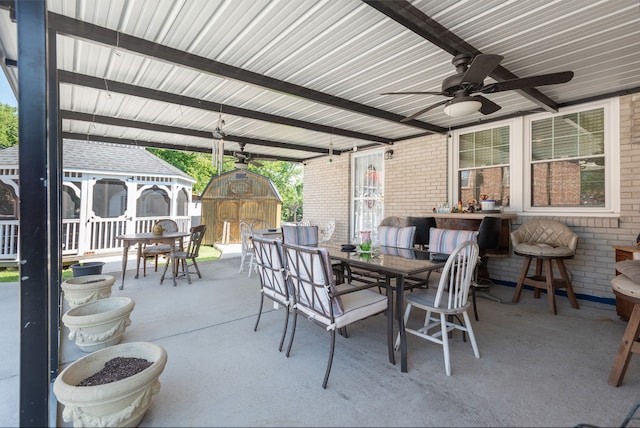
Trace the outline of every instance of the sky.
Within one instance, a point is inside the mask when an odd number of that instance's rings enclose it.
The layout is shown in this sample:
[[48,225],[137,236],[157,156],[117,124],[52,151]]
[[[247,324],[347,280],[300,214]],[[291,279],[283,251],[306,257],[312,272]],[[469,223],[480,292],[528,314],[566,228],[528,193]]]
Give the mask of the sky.
[[17,101],[7,81],[4,72],[0,71],[0,104],[7,104],[13,107],[17,107],[18,105]]

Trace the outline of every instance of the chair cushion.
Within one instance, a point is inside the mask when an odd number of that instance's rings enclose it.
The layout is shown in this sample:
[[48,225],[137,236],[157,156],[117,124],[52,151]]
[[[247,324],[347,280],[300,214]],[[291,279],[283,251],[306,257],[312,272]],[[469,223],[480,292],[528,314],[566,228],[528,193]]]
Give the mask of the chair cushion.
[[401,227],[387,226],[378,226],[378,238],[380,246],[387,246],[401,248],[413,248],[414,246],[416,226]]
[[163,244],[161,245],[154,245],[146,247],[143,251],[143,254],[147,255],[150,254],[156,254],[167,253],[171,251],[171,247],[172,246]]
[[640,284],[632,280],[624,275],[616,275],[611,281],[611,285],[613,290],[619,293],[636,299],[640,299]]
[[616,270],[628,278],[632,281],[638,283],[640,286],[640,260],[626,260],[615,263]]
[[572,249],[564,246],[555,247],[546,243],[536,242],[526,242],[518,244],[514,247],[514,252],[522,255],[552,257],[572,257],[575,253]]
[[336,328],[340,328],[354,322],[376,314],[386,310],[388,303],[388,297],[373,291],[365,289],[350,293],[340,296],[342,300],[343,310],[342,314],[334,317]]
[[437,253],[451,254],[458,246],[467,241],[477,242],[478,231],[464,230],[455,230],[449,229],[431,228],[430,231],[429,248],[430,252]]

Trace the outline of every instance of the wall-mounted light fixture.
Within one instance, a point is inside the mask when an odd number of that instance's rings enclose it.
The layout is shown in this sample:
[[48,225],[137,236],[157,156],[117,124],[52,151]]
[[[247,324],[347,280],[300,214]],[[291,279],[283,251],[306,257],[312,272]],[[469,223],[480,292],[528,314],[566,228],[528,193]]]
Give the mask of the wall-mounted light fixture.
[[384,154],[384,159],[387,160],[391,160],[393,157],[393,153],[395,152],[391,149],[387,150],[386,150]]

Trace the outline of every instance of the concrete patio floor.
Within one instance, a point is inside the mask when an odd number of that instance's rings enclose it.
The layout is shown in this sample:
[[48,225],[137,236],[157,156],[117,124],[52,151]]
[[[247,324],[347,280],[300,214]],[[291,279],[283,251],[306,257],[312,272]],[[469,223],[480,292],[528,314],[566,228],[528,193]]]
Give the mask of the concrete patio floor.
[[[480,322],[473,322],[482,358],[475,359],[470,345],[456,332],[451,344],[452,377],[445,376],[441,346],[409,336],[409,373],[400,373],[399,361],[394,367],[387,360],[383,315],[350,326],[348,339],[338,336],[332,371],[326,391],[321,386],[329,349],[329,334],[301,317],[290,359],[277,349],[285,314],[268,303],[257,332],[253,331],[259,300],[257,275],[238,274],[239,262],[237,248],[229,247],[220,260],[201,263],[202,280],[194,276],[191,286],[182,278],[174,288],[170,279],[159,285],[160,273],[150,273],[146,278],[134,279],[132,269],[127,272],[124,290],[118,290],[120,270],[119,259],[106,264],[103,272],[117,276],[112,296],[130,296],[137,302],[123,342],[152,341],[166,348],[169,360],[160,379],[162,386],[140,426],[544,426],[574,426],[582,422],[600,426],[619,426],[635,402],[640,400],[640,357],[633,357],[622,387],[614,388],[606,382],[626,324],[618,319],[613,306],[580,301],[580,310],[570,308],[567,298],[558,296],[559,315],[549,315],[545,298],[533,299],[531,291],[525,291],[519,305],[478,299]],[[0,297],[0,426],[17,426],[19,422],[19,327],[18,284],[1,284]],[[67,337],[68,331],[63,328],[61,360],[63,367],[84,355]],[[491,291],[510,303],[513,288],[496,284]],[[59,417],[58,426],[71,426]]]

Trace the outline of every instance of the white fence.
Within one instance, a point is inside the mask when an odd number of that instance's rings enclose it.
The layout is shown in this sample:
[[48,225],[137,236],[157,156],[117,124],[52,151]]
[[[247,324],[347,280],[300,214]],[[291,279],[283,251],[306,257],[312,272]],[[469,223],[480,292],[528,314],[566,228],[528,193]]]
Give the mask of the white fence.
[[[60,243],[63,256],[80,256],[107,252],[122,249],[121,241],[115,238],[122,234],[131,233],[150,232],[155,222],[163,217],[148,217],[136,219],[91,219],[82,230],[79,219],[64,219],[62,226],[62,235]],[[19,220],[0,220],[0,261],[19,261],[18,243],[19,239]],[[191,217],[179,217],[174,219],[177,223],[180,231],[188,231],[191,224]]]

